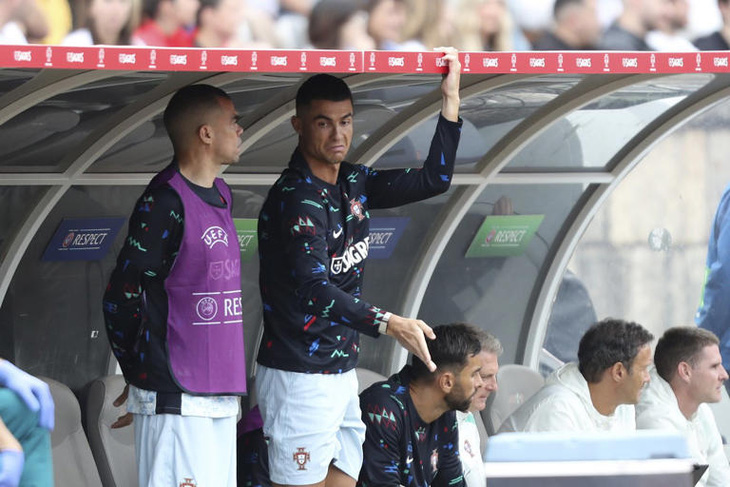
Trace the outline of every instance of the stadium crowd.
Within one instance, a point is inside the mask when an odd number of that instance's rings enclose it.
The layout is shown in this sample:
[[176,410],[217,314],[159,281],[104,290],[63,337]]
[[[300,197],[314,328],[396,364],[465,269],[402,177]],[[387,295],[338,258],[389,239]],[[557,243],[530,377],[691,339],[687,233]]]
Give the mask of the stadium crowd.
[[0,44],[139,45],[170,47],[284,48],[427,50],[440,46],[453,46],[461,50],[517,51],[524,50],[657,50],[672,51],[729,49],[730,35],[730,0],[3,0],[0,4]]

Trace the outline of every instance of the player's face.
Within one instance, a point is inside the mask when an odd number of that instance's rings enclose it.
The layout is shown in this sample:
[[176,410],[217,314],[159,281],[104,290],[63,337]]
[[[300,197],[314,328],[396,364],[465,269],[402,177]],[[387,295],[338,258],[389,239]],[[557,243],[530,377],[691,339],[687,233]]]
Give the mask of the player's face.
[[708,345],[702,349],[695,364],[691,369],[691,377],[690,384],[691,396],[700,403],[706,402],[715,403],[720,401],[722,388],[724,381],[728,379],[728,375],[722,364],[722,359],[718,345]]
[[299,136],[299,147],[305,158],[310,164],[333,165],[341,163],[349,150],[353,134],[353,106],[350,100],[339,101],[313,100],[309,106],[292,119],[292,123]]
[[650,379],[648,368],[652,363],[652,358],[651,349],[648,344],[640,348],[631,365],[631,370],[626,377],[623,386],[623,394],[622,403],[627,404],[634,404],[638,403],[640,395],[645,385],[649,383]]
[[480,375],[482,386],[477,389],[472,401],[470,411],[482,411],[486,406],[486,402],[490,394],[498,389],[497,380],[496,375],[498,371],[498,360],[495,354],[484,351],[477,354],[481,365]]
[[243,132],[242,128],[238,123],[239,117],[231,100],[226,98],[219,98],[220,109],[216,113],[212,124],[215,136],[215,151],[216,157],[221,164],[233,164],[239,160],[241,151],[241,136]]
[[450,410],[456,410],[464,412],[468,411],[475,395],[482,385],[482,380],[480,375],[481,365],[479,354],[469,357],[467,364],[455,378],[455,384],[451,391],[445,396],[445,400]]

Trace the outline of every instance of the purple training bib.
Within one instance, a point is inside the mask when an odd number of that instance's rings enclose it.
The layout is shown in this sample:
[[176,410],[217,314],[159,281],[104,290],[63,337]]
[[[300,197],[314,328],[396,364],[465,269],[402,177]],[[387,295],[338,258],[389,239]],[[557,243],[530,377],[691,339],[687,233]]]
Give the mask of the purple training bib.
[[[166,182],[180,195],[184,209],[184,232],[179,251],[165,284],[168,300],[167,344],[172,375],[186,392],[205,394],[242,394],[246,392],[246,379],[240,268],[240,250],[236,231],[229,208],[216,208],[203,201],[188,185],[176,169],[172,166],[173,173]],[[214,182],[220,193],[230,205],[231,199],[230,188],[218,177]]]

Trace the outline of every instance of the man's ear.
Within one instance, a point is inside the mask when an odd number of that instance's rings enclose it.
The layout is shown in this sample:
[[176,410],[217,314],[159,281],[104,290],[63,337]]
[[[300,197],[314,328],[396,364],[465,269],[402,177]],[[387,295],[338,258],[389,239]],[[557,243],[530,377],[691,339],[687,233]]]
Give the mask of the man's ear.
[[677,374],[680,379],[685,382],[689,382],[691,380],[692,372],[692,368],[689,363],[683,361],[678,364],[677,369]]
[[291,117],[291,124],[294,130],[297,134],[301,136],[301,132],[302,122],[300,118],[295,115]]
[[449,371],[444,372],[439,374],[436,379],[437,383],[442,391],[445,393],[450,393],[455,384],[455,377],[453,373]]
[[628,375],[628,371],[622,362],[616,362],[609,370],[611,377],[614,382],[620,382],[625,379],[626,375]]
[[209,124],[203,124],[198,127],[198,136],[202,142],[206,145],[212,143],[213,136],[212,129]]

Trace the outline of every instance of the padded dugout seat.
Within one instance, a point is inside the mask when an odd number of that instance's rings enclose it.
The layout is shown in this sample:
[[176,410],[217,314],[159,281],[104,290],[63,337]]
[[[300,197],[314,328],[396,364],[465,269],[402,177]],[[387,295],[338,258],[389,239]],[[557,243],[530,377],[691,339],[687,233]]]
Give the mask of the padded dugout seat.
[[94,459],[82,426],[79,402],[73,392],[65,385],[52,379],[41,377],[49,386],[55,405],[55,427],[51,435],[54,476],[54,486],[59,487],[101,487],[101,482]]
[[526,366],[518,364],[508,364],[500,367],[497,374],[498,390],[491,395],[483,416],[487,433],[491,436],[497,432],[504,421],[508,417],[523,403],[544,386],[544,379],[538,372]]
[[113,407],[113,402],[123,391],[125,384],[123,375],[112,375],[95,379],[90,385],[86,394],[85,409],[85,425],[91,450],[97,466],[103,487],[137,487],[138,479],[135,453],[134,430],[133,425],[113,430],[110,426],[125,412],[124,408]]

